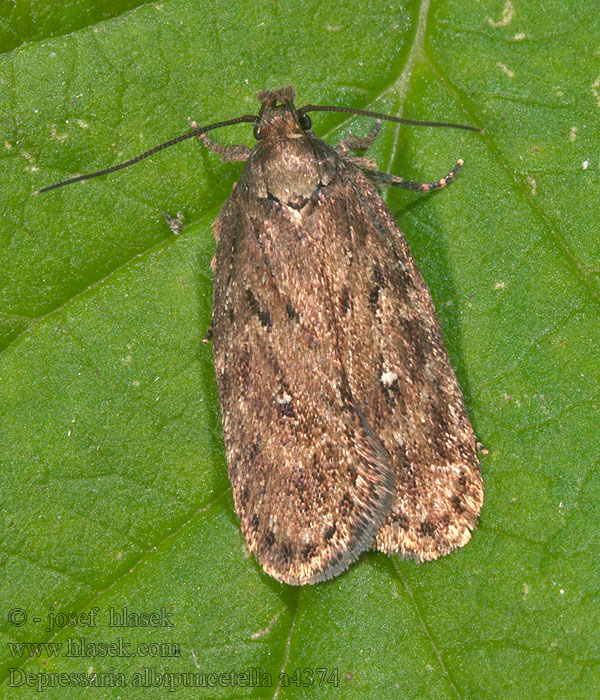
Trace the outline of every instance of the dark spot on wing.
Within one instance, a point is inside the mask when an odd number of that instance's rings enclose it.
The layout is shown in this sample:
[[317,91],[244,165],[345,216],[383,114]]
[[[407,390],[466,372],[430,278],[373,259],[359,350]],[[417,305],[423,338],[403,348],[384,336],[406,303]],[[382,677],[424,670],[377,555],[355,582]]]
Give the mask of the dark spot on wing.
[[325,471],[317,454],[314,454],[312,462],[312,475],[315,480],[322,486],[326,483],[326,476]]
[[419,529],[419,533],[421,536],[434,537],[436,530],[435,525],[431,521],[427,520],[423,520],[420,524]]
[[349,493],[345,492],[340,502],[339,507],[339,512],[341,517],[345,519],[352,512],[353,508],[353,504],[352,499]]
[[294,407],[291,400],[287,402],[282,402],[277,400],[276,404],[279,415],[287,417],[294,417],[295,413]]
[[316,543],[307,543],[302,547],[301,554],[301,558],[306,561],[312,558],[317,554],[318,546]]
[[347,287],[348,286],[344,286],[342,290],[340,302],[341,308],[343,314],[347,314],[350,309],[350,302],[349,291]]
[[461,497],[458,495],[456,495],[452,497],[451,501],[451,505],[453,509],[457,514],[461,514],[465,511],[463,506]]
[[368,304],[372,311],[375,311],[377,308],[379,299],[380,287],[376,285],[371,290],[369,297]]
[[336,533],[337,527],[335,523],[326,529],[324,533],[324,538],[326,541],[330,541]]
[[263,327],[270,329],[272,326],[272,322],[271,317],[269,311],[261,310],[258,302],[252,291],[249,289],[246,290],[247,299],[253,313],[257,315]]
[[295,321],[299,320],[298,319],[298,315],[291,304],[292,303],[288,300],[286,303],[286,311],[288,316],[290,320]]
[[448,440],[447,427],[449,423],[449,417],[443,407],[439,405],[437,401],[433,400],[429,405],[428,410],[432,427],[431,432],[431,439],[436,451],[443,461],[452,462],[455,457],[455,448],[453,443]]
[[257,434],[250,447],[249,455],[249,462],[253,462],[259,453],[260,447],[261,438],[260,434]]
[[368,304],[372,311],[376,311],[377,309],[381,288],[385,285],[385,280],[379,263],[375,263],[373,270],[373,285],[369,294]]
[[405,531],[409,531],[409,521],[408,517],[403,514],[399,513],[393,517],[393,521],[397,523],[400,528]]
[[284,561],[290,561],[293,555],[292,548],[289,542],[282,542],[280,546],[280,555]]
[[300,195],[296,195],[287,201],[288,206],[294,209],[299,210],[305,206],[310,199]]

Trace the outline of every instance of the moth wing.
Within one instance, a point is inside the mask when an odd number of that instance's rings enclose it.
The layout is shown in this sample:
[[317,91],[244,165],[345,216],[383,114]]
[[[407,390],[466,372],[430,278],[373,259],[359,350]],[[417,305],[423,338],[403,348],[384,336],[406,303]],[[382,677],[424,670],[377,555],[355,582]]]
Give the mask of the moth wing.
[[307,222],[299,212],[269,199],[253,198],[249,205],[239,183],[215,223],[217,250],[214,261],[213,348],[222,412],[225,444],[235,506],[249,550],[255,554],[266,573],[281,581],[293,584],[313,583],[334,577],[374,543],[375,535],[389,514],[395,481],[389,455],[371,429],[353,395],[338,350],[337,309],[332,308],[328,287],[330,258],[315,251]]
[[355,166],[345,162],[341,175],[344,185],[332,191],[329,203],[331,274],[329,286],[340,310],[338,347],[351,390],[367,421],[390,456],[396,476],[396,489],[390,512],[376,539],[376,548],[389,553],[395,552],[419,560],[433,559],[467,543],[475,526],[483,501],[483,486],[474,433],[466,413],[461,392],[448,356],[429,292],[397,224],[373,185]]

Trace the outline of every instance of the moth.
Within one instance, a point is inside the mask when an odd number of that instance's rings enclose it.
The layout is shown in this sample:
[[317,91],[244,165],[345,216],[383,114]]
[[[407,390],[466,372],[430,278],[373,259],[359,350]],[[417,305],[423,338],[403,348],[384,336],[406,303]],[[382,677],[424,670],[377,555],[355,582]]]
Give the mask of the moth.
[[[350,136],[334,148],[314,135],[308,112],[329,110],[355,113],[403,123],[426,124],[349,108],[308,105],[297,110],[293,88],[259,92],[260,113],[202,127],[192,123],[193,130],[118,166],[53,185],[45,190],[119,169],[193,135],[226,160],[246,161],[239,180],[214,223],[215,241],[212,340],[228,466],[235,508],[247,546],[267,574],[290,585],[313,584],[339,575],[366,550],[373,549],[422,561],[436,558],[466,544],[476,526],[484,491],[475,438],[429,292],[400,229],[371,180],[423,192],[443,188],[455,177],[462,160],[442,179],[421,185],[379,172],[372,160],[348,155],[351,150],[366,150],[379,131],[379,122],[365,140]],[[219,145],[207,138],[205,131],[243,121],[254,123],[255,147]]]

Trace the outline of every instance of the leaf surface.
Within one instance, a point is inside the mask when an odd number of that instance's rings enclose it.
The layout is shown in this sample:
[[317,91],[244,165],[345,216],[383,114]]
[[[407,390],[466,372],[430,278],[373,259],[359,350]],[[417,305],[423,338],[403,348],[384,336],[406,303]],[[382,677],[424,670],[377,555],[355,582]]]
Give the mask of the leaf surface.
[[[180,683],[177,698],[589,698],[600,692],[598,626],[598,396],[599,338],[597,204],[599,200],[600,20],[593,3],[537,2],[273,3],[213,3],[173,0],[63,29],[40,22],[26,44],[0,56],[0,348],[0,685],[3,697],[40,698],[34,683],[51,683],[51,674],[122,673],[128,688],[102,687],[102,698],[166,697],[166,683]],[[191,140],[120,173],[34,197],[33,190],[72,175],[114,165],[186,130],[188,116],[203,124],[257,111],[256,91],[293,83],[299,103],[341,104],[422,119],[458,121],[484,127],[486,134],[385,126],[371,153],[381,169],[413,180],[436,180],[461,156],[466,166],[449,190],[425,196],[393,191],[386,195],[430,287],[476,432],[491,454],[483,459],[486,499],[479,527],[467,547],[439,561],[419,565],[370,552],[334,581],[298,590],[275,583],[245,553],[227,478],[210,345],[201,342],[210,321],[212,236],[210,226],[240,173],[240,164],[224,164]],[[313,120],[315,132],[334,144],[351,128],[360,135],[370,130],[370,120],[318,113]],[[156,612],[171,625],[109,627],[124,607],[131,613]],[[21,642],[62,643],[59,655],[31,658]],[[253,142],[250,125],[217,132],[220,143]],[[82,675],[69,685],[47,690],[40,697],[81,698]],[[185,231],[175,238],[164,223],[162,212],[185,214]],[[132,655],[101,654],[97,643],[129,644]],[[233,672],[238,679],[212,683],[208,675]],[[17,624],[11,610],[25,610],[26,620]],[[59,613],[80,614],[73,627]]]

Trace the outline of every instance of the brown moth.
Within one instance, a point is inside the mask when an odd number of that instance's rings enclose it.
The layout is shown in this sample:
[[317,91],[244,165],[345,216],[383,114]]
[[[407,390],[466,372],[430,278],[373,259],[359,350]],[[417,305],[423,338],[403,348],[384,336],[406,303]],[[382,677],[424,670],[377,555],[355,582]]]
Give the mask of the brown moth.
[[437,558],[468,542],[482,505],[483,486],[474,437],[428,290],[397,224],[376,189],[357,164],[315,136],[293,104],[294,92],[290,88],[260,92],[261,109],[255,135],[260,139],[248,158],[239,181],[213,225],[218,248],[214,259],[213,346],[229,472],[236,510],[247,545],[269,575],[291,584],[315,583],[338,575],[365,550],[373,548],[422,560]]
[[[348,151],[367,148],[379,129],[378,125],[365,140],[350,137],[335,149],[314,135],[306,112],[316,110],[348,111],[403,122],[407,121],[357,110],[311,106],[295,109],[292,87],[259,93],[260,114],[199,128],[111,170],[116,170],[193,134],[225,160],[246,160],[241,177],[213,225],[218,247],[212,264],[214,274],[212,337],[228,467],[235,507],[247,545],[266,573],[287,584],[313,584],[337,576],[369,548],[422,561],[434,559],[464,545],[470,539],[483,503],[483,485],[475,440],[429,293],[397,223],[369,178],[417,191],[440,189],[453,179],[462,161],[443,179],[422,185],[378,172],[371,160],[348,157]],[[256,147],[216,145],[203,132],[240,121],[255,122]]]

